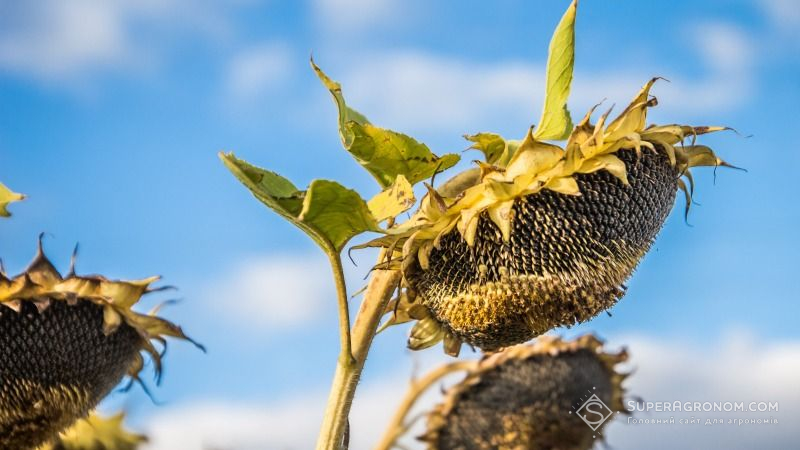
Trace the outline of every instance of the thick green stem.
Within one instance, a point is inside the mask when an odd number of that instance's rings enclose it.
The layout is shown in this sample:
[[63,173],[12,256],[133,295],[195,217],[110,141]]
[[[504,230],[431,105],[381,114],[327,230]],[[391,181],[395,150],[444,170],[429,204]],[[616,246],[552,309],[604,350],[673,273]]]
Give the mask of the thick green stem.
[[319,437],[316,446],[316,450],[341,450],[344,445],[344,436],[347,425],[350,409],[365,361],[380,320],[386,305],[399,283],[401,276],[400,271],[386,270],[375,270],[371,277],[359,311],[352,328],[352,332],[348,331],[351,341],[352,358],[339,357]]
[[333,271],[337,295],[337,299],[339,311],[339,321],[341,345],[340,352],[340,363],[342,362],[347,366],[351,365],[353,361],[351,335],[350,326],[349,301],[340,254],[334,250],[326,251],[328,255],[331,267]]

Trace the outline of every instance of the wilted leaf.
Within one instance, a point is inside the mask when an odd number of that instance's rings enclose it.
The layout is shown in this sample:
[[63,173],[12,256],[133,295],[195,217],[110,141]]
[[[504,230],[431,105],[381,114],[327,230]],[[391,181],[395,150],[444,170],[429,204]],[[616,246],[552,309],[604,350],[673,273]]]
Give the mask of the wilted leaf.
[[722,167],[734,168],[738,169],[738,167],[729,164],[718,157],[716,155],[710,147],[703,145],[689,145],[685,146],[675,147],[681,154],[686,156],[688,160],[688,167],[696,167],[700,166],[713,167],[724,166]]
[[560,147],[536,140],[529,132],[522,144],[514,154],[508,164],[506,172],[506,176],[508,180],[512,180],[517,177],[528,174],[538,174],[555,166],[564,156],[564,152]]
[[330,79],[314,62],[312,58],[310,62],[313,69],[324,85],[330,92],[337,107],[340,136],[343,144],[346,149],[352,145],[353,139],[352,133],[349,132],[347,125],[350,121],[363,125],[370,124],[364,115],[347,106],[344,99],[340,83]]
[[690,188],[688,188],[686,184],[682,179],[678,179],[677,182],[679,189],[684,192],[685,200],[684,220],[688,222],[688,217],[693,200],[692,199],[692,194]]
[[421,350],[432,346],[439,342],[445,337],[445,333],[437,321],[432,317],[426,317],[419,321],[412,327],[408,341],[408,348],[412,350]]
[[260,201],[304,231],[326,251],[331,249],[339,252],[350,238],[365,231],[381,231],[364,200],[355,192],[333,181],[323,180],[313,180],[307,191],[300,191],[288,180],[277,174],[257,167],[237,158],[231,153],[220,153],[220,157],[226,166]]
[[394,183],[389,187],[369,200],[368,205],[369,209],[373,216],[378,222],[395,217],[411,208],[415,203],[416,200],[414,195],[413,188],[406,178],[402,174],[398,176]]
[[615,155],[612,154],[611,154],[597,156],[584,162],[577,172],[580,173],[592,173],[602,169],[607,171],[619,179],[626,185],[628,184],[626,167],[624,162]]
[[478,150],[484,153],[486,162],[493,165],[502,155],[506,148],[505,140],[499,135],[492,133],[480,133],[473,135],[465,135],[464,138],[474,143],[470,148]]
[[550,42],[546,74],[546,90],[543,111],[535,138],[542,140],[553,139],[558,140],[567,138],[571,133],[573,126],[572,120],[567,105],[573,75],[574,63],[575,29],[575,23],[577,0],[574,0],[566,11],[556,29]]
[[656,77],[651,79],[644,85],[636,96],[621,114],[608,125],[604,139],[608,142],[615,142],[632,134],[645,129],[647,109],[653,106],[657,103],[654,98],[651,99],[649,95],[650,90],[654,84],[659,78]]
[[338,109],[339,131],[343,145],[355,158],[378,182],[383,189],[390,186],[399,175],[403,175],[412,185],[430,177],[435,173],[449,168],[456,164],[460,158],[457,154],[447,154],[440,157],[432,153],[427,146],[404,134],[374,126],[362,115],[346,105],[340,84],[330,79],[312,60],[311,66],[325,86],[331,93]]
[[437,188],[437,190],[441,196],[446,197],[454,198],[461,193],[470,187],[474,186],[481,181],[481,170],[478,168],[473,168],[461,172],[457,174]]
[[447,154],[439,157],[432,153],[427,146],[406,135],[387,130],[370,125],[361,125],[355,122],[349,122],[347,126],[354,134],[354,141],[349,150],[362,166],[366,168],[378,182],[384,188],[390,185],[398,175],[404,175],[410,183],[415,184],[431,177],[438,171],[442,171],[454,166],[461,158],[455,154]]
[[16,193],[7,188],[3,183],[0,183],[0,216],[4,217],[8,217],[11,215],[6,208],[8,204],[12,202],[19,201],[25,198],[23,194]]

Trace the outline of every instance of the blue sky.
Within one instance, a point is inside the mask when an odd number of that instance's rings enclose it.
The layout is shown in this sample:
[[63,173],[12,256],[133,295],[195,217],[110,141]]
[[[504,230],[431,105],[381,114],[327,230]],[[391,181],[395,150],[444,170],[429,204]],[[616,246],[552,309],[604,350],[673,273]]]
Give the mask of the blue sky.
[[[0,2],[0,181],[30,197],[12,208],[14,218],[0,222],[0,255],[11,273],[22,269],[33,255],[37,233],[47,232],[46,248],[59,267],[66,270],[72,245],[80,241],[79,270],[129,278],[161,273],[184,302],[164,312],[210,349],[206,355],[181,342],[170,346],[164,383],[154,394],[164,405],[153,405],[140,391],[111,397],[108,408],[125,404],[136,427],[157,435],[152,448],[199,448],[199,442],[217,442],[211,433],[195,441],[176,441],[181,426],[215,423],[221,436],[244,435],[234,448],[307,448],[309,440],[285,441],[282,425],[295,411],[302,431],[313,435],[337,352],[335,300],[323,257],[306,237],[256,202],[224,169],[215,153],[226,149],[304,185],[314,178],[336,179],[370,197],[375,191],[374,181],[339,147],[334,106],[308,66],[309,55],[343,85],[349,102],[379,125],[412,134],[440,154],[466,149],[462,134],[490,130],[517,139],[538,118],[543,91],[543,70],[549,36],[568,2],[480,1],[319,0],[296,2],[242,0],[228,1],[51,1]],[[584,0],[578,13],[576,73],[570,107],[576,117],[600,100],[623,105],[651,75],[670,79],[654,87],[660,103],[649,118],[658,123],[725,124],[740,130],[703,139],[725,159],[749,171],[697,171],[697,200],[686,226],[681,198],[653,249],[630,282],[629,294],[611,313],[563,334],[594,330],[616,345],[629,345],[636,365],[636,342],[642,346],[642,361],[678,345],[688,350],[671,366],[697,385],[714,382],[709,374],[742,356],[744,365],[772,371],[736,375],[728,382],[751,387],[718,394],[752,396],[766,392],[788,402],[800,394],[780,381],[800,374],[796,264],[800,211],[793,169],[800,165],[793,143],[800,99],[800,8],[793,0],[638,2]],[[381,334],[368,364],[364,390],[388,397],[374,405],[364,393],[362,434],[355,428],[355,445],[367,447],[398,397],[415,361],[424,367],[443,360],[436,348],[413,358],[404,348],[406,328]],[[676,396],[692,391],[655,375],[631,387]],[[374,256],[368,252],[357,255],[360,266],[347,268],[351,291],[357,289]],[[232,418],[256,416],[275,425],[255,432]],[[786,426],[758,437],[778,447],[791,432]],[[621,448],[640,448],[624,425],[615,425]],[[730,430],[698,430],[700,438],[716,438]],[[729,359],[721,349],[742,341]],[[770,367],[762,358],[783,351]]]

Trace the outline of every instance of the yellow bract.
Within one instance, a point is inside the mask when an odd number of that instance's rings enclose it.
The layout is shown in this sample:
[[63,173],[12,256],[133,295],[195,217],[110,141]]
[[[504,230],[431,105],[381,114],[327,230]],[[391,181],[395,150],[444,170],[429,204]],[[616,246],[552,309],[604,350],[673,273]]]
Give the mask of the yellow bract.
[[145,436],[134,434],[126,430],[123,423],[125,417],[123,413],[108,417],[102,417],[92,412],[88,417],[77,422],[59,436],[56,443],[44,446],[39,450],[53,450],[57,448],[67,450],[134,450],[147,441]]
[[[143,349],[150,355],[154,363],[156,374],[160,374],[161,364],[161,355],[151,342],[153,340],[164,343],[164,337],[173,337],[194,342],[185,335],[179,326],[152,314],[140,314],[131,309],[147,293],[162,290],[158,288],[152,288],[150,285],[161,278],[156,276],[138,280],[125,281],[107,279],[101,276],[78,276],[74,274],[74,266],[65,279],[44,255],[40,239],[37,255],[26,271],[13,278],[9,278],[0,270],[0,307],[6,307],[19,312],[23,301],[33,302],[40,311],[45,311],[53,301],[63,301],[71,304],[78,301],[86,301],[91,302],[103,308],[104,318],[103,331],[107,334],[113,333],[123,323],[135,329],[142,338]],[[137,355],[137,359],[128,374],[136,380],[144,364],[141,355]]]
[[[568,195],[581,195],[576,175],[605,170],[627,185],[626,164],[615,154],[622,149],[661,152],[666,155],[679,173],[692,183],[690,168],[698,166],[731,166],[717,157],[709,147],[698,145],[676,145],[690,137],[728,129],[724,127],[695,127],[683,125],[646,126],[647,109],[657,104],[656,98],[649,96],[656,77],[647,82],[620,115],[606,125],[610,111],[602,114],[594,126],[590,121],[594,108],[573,128],[564,148],[537,139],[532,127],[521,142],[505,141],[497,135],[486,133],[466,137],[487,156],[487,162],[478,162],[478,168],[458,175],[438,191],[431,189],[423,199],[417,213],[404,223],[387,230],[388,235],[366,244],[390,248],[403,246],[402,268],[407,267],[415,257],[423,269],[427,268],[428,255],[446,233],[456,229],[470,246],[474,244],[479,218],[483,212],[499,228],[505,241],[509,241],[514,213],[514,200],[546,189]],[[691,203],[691,190],[682,179],[679,185]]]
[[26,197],[21,194],[13,192],[2,183],[0,183],[0,216],[5,217],[11,216],[10,215],[6,208],[9,203],[22,200]]

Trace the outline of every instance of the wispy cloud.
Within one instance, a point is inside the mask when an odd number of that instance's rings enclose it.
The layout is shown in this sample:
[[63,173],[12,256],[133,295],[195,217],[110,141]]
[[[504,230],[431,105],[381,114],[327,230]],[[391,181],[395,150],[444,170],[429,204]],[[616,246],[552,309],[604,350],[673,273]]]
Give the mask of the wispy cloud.
[[396,0],[313,0],[313,10],[315,17],[315,21],[321,29],[332,34],[354,34],[377,28],[401,20],[403,13],[403,2]]
[[704,69],[704,75],[696,78],[683,75],[681,68],[676,68],[677,77],[671,78],[672,82],[662,87],[663,98],[676,107],[684,110],[690,110],[694,114],[717,113],[743,106],[752,98],[756,87],[756,74],[754,69],[758,62],[754,44],[755,37],[737,25],[725,22],[703,22],[688,27],[690,37],[688,45],[696,51],[696,55],[689,54],[689,62]]
[[77,0],[66,2],[54,0],[35,2],[16,2],[0,6],[0,69],[46,81],[72,81],[100,70],[118,69],[137,70],[152,63],[156,57],[153,42],[148,41],[153,35],[181,31],[218,36],[226,31],[224,16],[211,3],[180,0],[144,0]]
[[[679,339],[662,341],[639,335],[612,340],[611,345],[628,345],[636,372],[626,383],[630,394],[652,401],[780,401],[780,411],[772,414],[784,425],[748,426],[724,425],[720,427],[628,425],[621,419],[609,427],[608,442],[617,449],[664,448],[712,448],[723,442],[725,447],[734,450],[756,448],[790,448],[793,444],[793,423],[800,418],[800,411],[794,407],[800,399],[795,383],[800,375],[800,341],[764,342],[746,333],[732,333],[702,345]],[[148,450],[219,448],[235,448],[239,450],[268,448],[283,449],[312,448],[325,400],[324,392],[303,392],[285,400],[266,405],[251,405],[210,401],[174,408],[152,418],[148,432],[153,437]],[[353,432],[351,446],[354,450],[371,448],[376,442],[408,385],[409,378],[397,375],[361,387],[350,419]],[[426,410],[438,401],[437,389],[433,389],[421,402],[419,410]],[[405,439],[408,448],[423,448],[412,439]],[[429,358],[425,366],[440,362],[438,358]],[[645,416],[649,418],[664,418],[663,413]],[[718,419],[719,413],[707,415]],[[421,430],[417,426],[410,435]]]
[[292,54],[292,50],[288,44],[278,41],[271,41],[254,45],[241,51],[233,56],[229,64],[226,83],[228,94],[234,101],[247,103],[257,101],[267,94],[275,91],[282,87],[290,78],[294,70]]
[[542,97],[540,90],[544,83],[542,66],[517,62],[479,63],[417,51],[388,51],[359,59],[342,78],[350,103],[382,125],[400,129],[466,132],[477,126],[492,124],[498,116],[507,117],[511,115],[530,117]]
[[[517,60],[481,62],[415,50],[388,50],[356,58],[341,77],[350,103],[382,125],[403,130],[459,133],[507,127],[509,120],[522,124],[519,133],[524,133],[524,127],[538,120],[544,92],[544,64]],[[649,69],[630,64],[622,71],[599,68],[591,74],[580,70],[576,73],[570,102],[574,115],[578,116],[597,102],[607,99],[607,104],[626,105],[645,81],[656,74],[669,78],[672,83],[660,83],[654,91],[663,101],[659,111],[686,113],[688,104],[693,115],[716,113],[743,106],[751,98],[755,83],[753,69],[756,62],[751,36],[731,23],[709,22],[690,27],[686,61],[702,69],[700,76],[687,76],[683,67],[666,68],[666,73],[654,73],[658,68]]]
[[[800,410],[796,406],[800,400],[800,392],[796,388],[796,380],[800,375],[800,341],[765,342],[746,331],[731,331],[714,340],[699,342],[682,339],[660,340],[640,335],[615,340],[629,344],[635,371],[628,384],[629,392],[647,401],[750,402],[779,402],[779,411],[766,413],[708,412],[693,413],[667,412],[638,412],[634,416],[643,419],[664,419],[675,418],[676,425],[636,425],[620,424],[611,427],[608,441],[620,449],[648,448],[652,449],[707,448],[749,449],[754,448],[789,448],[795,445],[796,435],[791,425],[800,419]],[[766,419],[771,416],[779,420],[778,425],[732,425],[705,426],[705,419]],[[692,417],[701,418],[703,425],[678,425],[678,419]]]
[[[329,310],[325,305],[329,302],[335,302],[335,298],[329,298],[333,288],[329,269],[323,258],[316,255],[272,255],[268,257],[256,257],[246,259],[225,271],[220,279],[213,281],[205,289],[205,304],[215,312],[224,311],[228,319],[241,327],[262,329],[274,332],[309,324],[315,320],[321,312]],[[221,309],[220,304],[228,305]]]
[[768,18],[782,31],[790,32],[797,36],[800,25],[800,8],[795,0],[760,0],[759,3],[767,14]]

